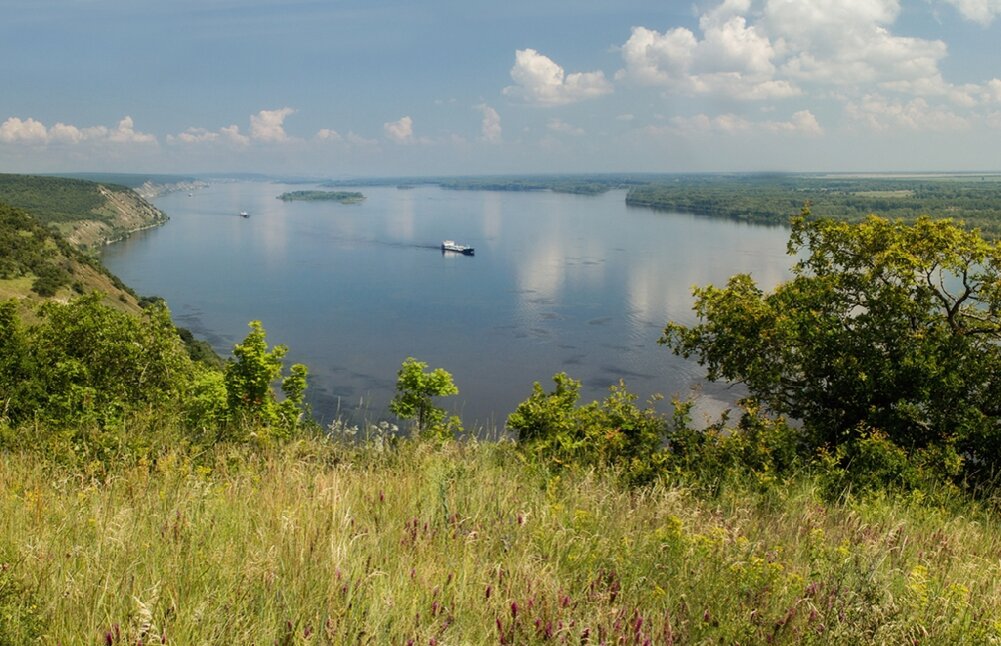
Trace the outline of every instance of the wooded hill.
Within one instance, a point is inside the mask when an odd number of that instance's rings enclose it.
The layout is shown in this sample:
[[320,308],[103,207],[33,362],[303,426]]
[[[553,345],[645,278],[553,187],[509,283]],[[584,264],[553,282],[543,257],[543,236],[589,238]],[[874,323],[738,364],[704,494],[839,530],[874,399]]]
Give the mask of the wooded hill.
[[95,291],[105,294],[105,302],[121,309],[138,312],[140,308],[136,295],[116,277],[107,271],[91,251],[98,246],[120,238],[134,231],[159,225],[166,221],[166,215],[128,188],[113,184],[100,184],[83,180],[40,176],[0,174],[0,300],[12,298],[20,300],[24,312],[30,312],[39,301],[50,299],[64,300]]
[[168,219],[164,213],[125,186],[58,177],[0,174],[0,203],[22,209],[46,226],[53,226],[73,245],[83,248],[96,247],[121,238],[135,231],[160,225]]

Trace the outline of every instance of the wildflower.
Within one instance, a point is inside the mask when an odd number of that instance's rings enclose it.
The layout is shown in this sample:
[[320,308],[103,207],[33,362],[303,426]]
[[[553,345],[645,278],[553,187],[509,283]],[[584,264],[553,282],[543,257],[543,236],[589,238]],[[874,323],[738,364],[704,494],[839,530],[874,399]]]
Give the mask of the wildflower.
[[492,587],[491,585],[487,585],[485,589],[485,599],[489,599],[491,595],[492,591]]

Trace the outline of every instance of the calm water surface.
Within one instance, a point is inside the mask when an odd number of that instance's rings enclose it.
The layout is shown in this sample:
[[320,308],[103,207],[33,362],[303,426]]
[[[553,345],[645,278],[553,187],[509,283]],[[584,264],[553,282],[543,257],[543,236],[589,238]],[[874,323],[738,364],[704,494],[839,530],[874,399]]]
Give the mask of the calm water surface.
[[[308,364],[310,371],[309,399],[318,418],[327,422],[337,414],[385,418],[400,364],[409,355],[453,373],[461,395],[443,400],[470,428],[498,426],[530,392],[533,380],[550,387],[552,375],[561,370],[582,381],[585,401],[606,396],[608,386],[621,379],[644,399],[654,393],[686,395],[701,382],[702,369],[655,344],[667,320],[691,323],[692,285],[722,284],[734,273],[749,272],[766,288],[788,276],[787,230],[627,207],[621,190],[596,197],[537,192],[448,191],[437,188],[359,187],[368,199],[357,205],[276,200],[280,192],[313,188],[264,183],[218,183],[191,195],[173,192],[154,201],[172,218],[164,227],[137,234],[106,249],[103,262],[139,293],[166,297],[176,322],[208,340],[225,357],[246,334],[249,320],[262,320],[271,344],[287,344],[289,360]],[[700,389],[704,410],[714,410],[734,398],[733,390],[705,383]],[[442,254],[438,247],[443,238],[476,247],[475,257]]]

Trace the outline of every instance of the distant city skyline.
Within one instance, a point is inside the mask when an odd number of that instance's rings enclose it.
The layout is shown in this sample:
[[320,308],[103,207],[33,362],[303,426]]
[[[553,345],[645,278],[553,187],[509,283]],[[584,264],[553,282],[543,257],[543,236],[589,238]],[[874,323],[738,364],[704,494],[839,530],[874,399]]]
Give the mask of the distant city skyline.
[[562,0],[505,2],[327,0],[8,0],[0,31],[0,172],[248,172],[325,177],[611,172],[851,172],[1000,171],[1001,159],[1001,0],[731,0],[700,2]]

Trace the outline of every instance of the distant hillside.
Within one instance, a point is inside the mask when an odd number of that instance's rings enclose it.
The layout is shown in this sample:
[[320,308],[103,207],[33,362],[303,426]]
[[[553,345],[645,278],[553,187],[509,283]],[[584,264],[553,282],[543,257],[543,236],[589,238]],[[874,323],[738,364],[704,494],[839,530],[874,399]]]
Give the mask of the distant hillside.
[[135,231],[160,225],[167,220],[167,216],[131,189],[118,184],[94,182],[60,177],[0,174],[0,203],[23,209],[44,225],[53,226],[73,245],[83,248],[98,246],[121,238]]
[[34,303],[47,299],[67,300],[82,294],[99,291],[106,295],[105,301],[121,310],[138,311],[139,305],[135,294],[96,260],[87,256],[68,242],[58,233],[41,224],[37,219],[24,210],[0,204],[0,300],[19,299],[28,311]]

